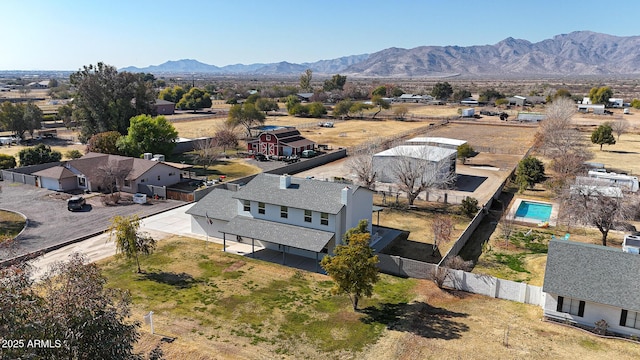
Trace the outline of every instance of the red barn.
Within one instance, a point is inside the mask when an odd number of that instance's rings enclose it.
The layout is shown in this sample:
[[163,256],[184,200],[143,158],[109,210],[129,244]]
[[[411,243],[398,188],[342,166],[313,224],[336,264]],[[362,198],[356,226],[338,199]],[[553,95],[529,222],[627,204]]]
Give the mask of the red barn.
[[300,155],[301,152],[305,150],[313,150],[316,143],[303,137],[297,129],[293,128],[285,128],[276,130],[260,133],[257,139],[252,140],[248,142],[248,151],[254,153],[260,153],[270,157],[272,155],[279,156]]

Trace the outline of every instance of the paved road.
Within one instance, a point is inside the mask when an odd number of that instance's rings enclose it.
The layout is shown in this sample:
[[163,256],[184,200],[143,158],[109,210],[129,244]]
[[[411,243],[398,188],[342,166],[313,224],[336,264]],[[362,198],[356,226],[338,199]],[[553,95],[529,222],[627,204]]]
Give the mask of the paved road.
[[5,259],[35,251],[71,240],[106,230],[112,217],[116,215],[130,215],[137,214],[141,217],[159,213],[185,203],[173,200],[159,201],[145,205],[135,204],[119,206],[104,206],[97,196],[91,198],[91,193],[84,211],[74,212],[69,212],[66,207],[66,201],[52,191],[33,186],[3,181],[0,196],[0,208],[20,212],[28,218],[28,225],[24,232],[17,238],[18,246],[14,253],[0,252],[0,259]]

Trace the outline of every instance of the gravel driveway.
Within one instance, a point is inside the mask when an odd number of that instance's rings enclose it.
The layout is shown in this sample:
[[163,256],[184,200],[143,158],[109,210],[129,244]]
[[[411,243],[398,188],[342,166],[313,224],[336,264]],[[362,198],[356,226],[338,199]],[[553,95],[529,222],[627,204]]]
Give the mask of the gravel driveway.
[[74,239],[105,231],[108,226],[112,217],[116,215],[126,216],[136,214],[142,217],[162,212],[185,203],[173,200],[162,200],[143,205],[135,204],[116,206],[107,206],[103,205],[98,194],[87,194],[87,205],[83,211],[73,212],[68,211],[64,194],[28,185],[1,181],[2,191],[0,195],[0,209],[10,210],[20,212],[28,218],[28,226],[17,239],[18,246],[15,253],[0,251],[0,259],[4,259],[43,249],[51,246],[67,242]]

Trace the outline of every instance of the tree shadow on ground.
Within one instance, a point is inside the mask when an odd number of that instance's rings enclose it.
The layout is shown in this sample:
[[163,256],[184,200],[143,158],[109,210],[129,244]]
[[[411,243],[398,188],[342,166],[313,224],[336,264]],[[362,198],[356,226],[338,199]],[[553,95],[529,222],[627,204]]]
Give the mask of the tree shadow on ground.
[[161,272],[154,272],[141,274],[141,279],[154,281],[160,283],[170,285],[180,289],[190,288],[198,282],[190,274],[184,273],[178,273],[159,271]]
[[408,332],[422,337],[429,338],[449,340],[461,338],[463,332],[469,331],[469,327],[466,324],[455,321],[456,318],[467,318],[468,314],[455,312],[442,308],[435,307],[423,302],[417,302],[409,304],[405,303],[395,304],[383,304],[379,307],[368,307],[362,310],[366,316],[361,320],[366,323],[378,323],[385,324],[388,329],[392,330]]

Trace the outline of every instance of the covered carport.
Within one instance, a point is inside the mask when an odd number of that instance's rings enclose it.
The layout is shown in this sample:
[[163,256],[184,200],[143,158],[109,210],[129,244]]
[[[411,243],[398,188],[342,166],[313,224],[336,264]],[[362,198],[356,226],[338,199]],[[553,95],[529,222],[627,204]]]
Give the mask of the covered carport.
[[[335,233],[296,226],[246,217],[236,216],[219,231],[223,234],[223,248],[226,252],[226,245],[227,235],[231,235],[236,237],[236,239],[245,238],[251,239],[252,253],[253,257],[255,253],[255,244],[256,240],[262,243],[266,243],[277,245],[277,250],[282,253],[282,265],[286,264],[286,255],[291,249],[298,250],[302,253],[311,253],[315,255],[316,265],[316,272],[318,272],[318,264],[320,260],[320,254],[326,251],[326,247],[335,237]],[[266,247],[276,251],[274,247]]]

